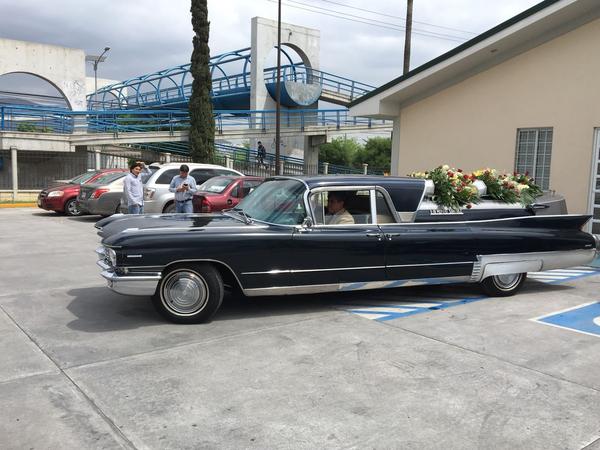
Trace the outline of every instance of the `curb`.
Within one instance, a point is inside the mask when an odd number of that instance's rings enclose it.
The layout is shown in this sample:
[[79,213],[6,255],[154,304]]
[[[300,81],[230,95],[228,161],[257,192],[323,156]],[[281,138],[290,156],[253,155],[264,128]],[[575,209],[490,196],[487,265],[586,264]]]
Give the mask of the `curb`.
[[34,202],[24,202],[20,203],[10,203],[0,204],[0,209],[5,208],[13,208],[30,207],[34,207],[38,205]]

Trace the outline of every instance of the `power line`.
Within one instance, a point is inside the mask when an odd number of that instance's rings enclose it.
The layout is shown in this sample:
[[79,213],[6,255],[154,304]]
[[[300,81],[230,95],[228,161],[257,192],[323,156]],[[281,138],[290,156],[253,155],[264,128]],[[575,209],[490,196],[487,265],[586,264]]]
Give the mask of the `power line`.
[[[388,14],[361,8],[330,0],[312,0],[315,1],[319,1],[332,4],[338,5],[347,8],[357,10],[387,17],[397,19],[404,21],[407,19],[404,17]],[[469,34],[476,35],[479,34],[471,31],[464,30],[443,26],[432,24],[430,23],[413,20],[413,22],[427,26],[449,30]]]
[[[312,8],[320,9],[322,11],[306,8],[292,4],[286,2],[286,6],[319,14],[345,20],[353,22],[365,24],[380,28],[389,29],[395,31],[402,32],[406,29],[402,26],[387,22],[378,21],[374,19],[360,18],[366,20],[361,20],[355,19],[361,17],[345,13],[340,13],[336,11],[305,4],[292,0],[288,0],[288,2],[292,2]],[[420,30],[416,31],[413,29],[414,34],[462,43],[467,39],[465,38],[457,36],[446,35],[425,30]],[[277,0],[266,0],[273,3],[277,3]]]

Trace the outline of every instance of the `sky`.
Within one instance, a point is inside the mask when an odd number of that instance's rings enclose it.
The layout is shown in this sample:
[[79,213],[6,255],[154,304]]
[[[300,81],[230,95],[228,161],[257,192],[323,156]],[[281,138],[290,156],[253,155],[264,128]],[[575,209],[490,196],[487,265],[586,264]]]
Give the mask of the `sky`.
[[[106,60],[98,66],[98,77],[122,80],[190,62],[193,32],[190,19],[190,0],[18,0],[0,0],[0,38],[16,39],[84,49],[87,54],[97,55],[107,46],[111,47]],[[321,30],[321,70],[376,86],[401,76],[403,55],[406,0],[282,0],[282,21]],[[416,67],[536,4],[540,0],[414,0],[411,68]],[[211,56],[250,46],[250,19],[256,16],[277,20],[277,0],[208,0]],[[88,75],[93,76],[92,66],[88,64]]]

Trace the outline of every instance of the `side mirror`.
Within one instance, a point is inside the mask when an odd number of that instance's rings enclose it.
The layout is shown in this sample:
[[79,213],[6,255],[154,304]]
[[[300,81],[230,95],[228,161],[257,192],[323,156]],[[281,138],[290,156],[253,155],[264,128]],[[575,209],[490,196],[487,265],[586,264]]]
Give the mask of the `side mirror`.
[[306,216],[302,222],[302,227],[307,228],[311,228],[313,225],[314,224],[312,219],[313,218]]

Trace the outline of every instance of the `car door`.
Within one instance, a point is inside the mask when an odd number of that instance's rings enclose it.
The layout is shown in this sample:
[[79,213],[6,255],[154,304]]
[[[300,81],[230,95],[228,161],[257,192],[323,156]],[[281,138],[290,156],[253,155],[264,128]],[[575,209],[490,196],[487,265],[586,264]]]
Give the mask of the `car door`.
[[440,223],[416,223],[412,222],[404,223],[382,219],[392,216],[391,203],[382,191],[378,191],[376,198],[376,206],[379,225],[384,237],[386,274],[388,280],[403,280],[429,278],[438,278],[470,276],[472,271],[475,257],[473,248],[475,240],[471,229],[467,224],[458,222]]
[[[327,223],[326,209],[328,190],[318,190],[309,196],[314,224],[309,227],[298,228],[293,235],[293,253],[295,269],[292,273],[292,281],[296,285],[345,284],[344,288],[351,289],[365,287],[366,283],[385,280],[385,267],[384,258],[385,244],[379,227],[372,221],[370,191],[357,189],[351,193],[354,198],[360,196],[362,205],[348,208],[356,223],[331,225]],[[348,188],[344,192],[351,192]]]

